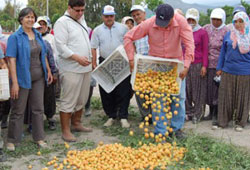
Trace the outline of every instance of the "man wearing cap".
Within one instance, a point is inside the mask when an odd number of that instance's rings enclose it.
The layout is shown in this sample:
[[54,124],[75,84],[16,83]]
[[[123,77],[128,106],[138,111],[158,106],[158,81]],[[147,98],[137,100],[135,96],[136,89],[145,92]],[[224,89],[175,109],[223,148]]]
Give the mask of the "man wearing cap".
[[55,36],[55,41],[58,54],[58,58],[57,62],[59,71],[59,78],[61,86],[61,93],[59,106],[61,126],[62,130],[62,137],[65,141],[72,142],[76,141],[76,139],[71,132],[70,129],[81,132],[88,132],[92,131],[92,129],[84,127],[81,122],[82,115],[84,107],[87,101],[89,95],[90,83],[90,76],[92,68],[91,59],[91,48],[87,29],[87,25],[84,18],[85,2],[84,0],[68,0],[68,8],[64,15],[58,19],[54,26]]
[[[97,64],[96,61],[96,50],[98,47],[100,52],[99,63],[104,61],[117,47],[123,44],[123,38],[126,33],[128,29],[125,25],[115,22],[115,14],[114,7],[110,6],[111,5],[106,5],[103,10],[102,17],[103,23],[95,28],[92,35],[91,43],[93,59],[92,61],[93,65],[93,68],[95,68]],[[105,112],[109,118],[107,122],[103,126],[111,126],[114,122],[117,116],[121,119],[121,124],[123,128],[127,128],[131,126],[130,125],[127,120],[128,116],[128,108],[130,100],[131,94],[130,75],[118,85],[112,92],[108,93],[100,86],[99,86],[102,103]]]
[[[182,70],[179,76],[183,80],[181,86],[179,98],[180,98],[180,106],[176,108],[175,105],[175,101],[172,102],[171,107],[171,111],[177,110],[179,115],[173,115],[171,122],[171,126],[175,132],[176,137],[182,137],[182,133],[180,129],[183,127],[185,118],[185,78],[188,72],[190,64],[194,57],[194,45],[193,34],[191,28],[184,17],[177,13],[174,13],[174,9],[170,5],[166,4],[158,5],[156,12],[156,16],[152,17],[138,25],[138,26],[126,34],[124,40],[124,46],[129,59],[131,71],[133,70],[134,66],[134,54],[135,50],[133,44],[134,41],[148,35],[149,49],[149,55],[152,56],[164,58],[178,59],[184,62],[184,70]],[[155,133],[164,135],[166,131],[166,127],[163,123],[159,123],[160,126],[156,127]],[[185,47],[185,54],[184,59],[182,50],[181,43],[183,43]]]
[[[135,21],[137,25],[141,24],[142,22],[146,20],[146,13],[144,8],[140,5],[133,5],[130,10],[130,13],[133,18]],[[142,38],[135,41],[136,53],[144,55],[148,55],[149,46],[148,41],[148,37],[146,34],[146,36]],[[151,113],[151,109],[150,107],[147,109],[143,107],[142,108],[142,104],[146,101],[145,100],[140,98],[140,97],[136,95],[137,96],[135,96],[138,107],[142,116],[144,121],[144,117]]]

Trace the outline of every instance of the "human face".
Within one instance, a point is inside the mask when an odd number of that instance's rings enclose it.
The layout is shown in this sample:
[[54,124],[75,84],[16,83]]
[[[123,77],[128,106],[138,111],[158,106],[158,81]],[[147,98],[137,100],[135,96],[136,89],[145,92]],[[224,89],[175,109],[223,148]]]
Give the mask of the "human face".
[[146,19],[146,13],[140,10],[136,10],[131,13],[131,14],[136,23],[139,24]]
[[115,20],[115,15],[104,15],[102,16],[104,24],[108,27],[110,27],[114,24]]
[[243,20],[241,19],[237,19],[239,20],[235,20],[234,25],[237,30],[241,32],[244,30],[245,26],[245,24]]
[[212,25],[216,28],[220,27],[222,24],[222,20],[221,19],[213,18],[212,19]]
[[190,18],[187,19],[188,24],[192,25],[196,25],[196,21],[194,19]]
[[22,27],[26,29],[32,29],[33,26],[35,22],[35,16],[33,12],[30,12],[29,14],[24,17],[23,18],[21,21]]
[[130,20],[128,20],[127,19],[126,24],[130,31],[134,26],[134,23]]
[[41,29],[41,33],[46,33],[48,29],[47,24],[45,21],[41,21],[38,23],[42,26],[41,27],[40,31]]
[[85,6],[81,6],[71,7],[69,5],[68,10],[68,11],[70,15],[73,19],[78,20],[83,16],[85,10]]

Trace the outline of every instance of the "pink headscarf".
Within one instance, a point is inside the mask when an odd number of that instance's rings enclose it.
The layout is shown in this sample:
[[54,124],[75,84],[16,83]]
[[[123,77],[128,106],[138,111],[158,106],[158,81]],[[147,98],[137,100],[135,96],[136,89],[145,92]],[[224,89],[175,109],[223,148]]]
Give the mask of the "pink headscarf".
[[[237,45],[237,43],[241,54],[245,54],[249,52],[250,50],[250,33],[249,29],[250,27],[250,23],[248,15],[244,12],[239,12],[235,14],[233,20],[233,28],[231,32],[231,36],[230,37],[233,42],[233,49],[235,49]],[[239,19],[241,19],[243,20],[245,25],[243,30],[240,30],[240,31],[235,28],[235,21]]]

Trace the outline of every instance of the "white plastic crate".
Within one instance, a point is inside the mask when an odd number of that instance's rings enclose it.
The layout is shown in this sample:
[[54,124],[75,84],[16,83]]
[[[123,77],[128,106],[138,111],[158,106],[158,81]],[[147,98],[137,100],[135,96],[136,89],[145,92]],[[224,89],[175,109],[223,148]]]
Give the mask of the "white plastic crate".
[[0,69],[0,101],[5,101],[9,99],[10,97],[9,81],[8,70],[6,69]]
[[126,78],[130,75],[130,71],[128,59],[125,51],[123,47],[123,45],[120,45],[114,52],[99,65],[97,67],[92,73],[93,78],[97,81],[106,92],[109,93],[119,84]]
[[[177,63],[177,70],[178,74],[184,69],[184,65],[183,62],[177,59],[170,59],[155,57],[136,54],[135,56],[134,63],[134,67],[133,72],[131,78],[131,82],[133,90],[134,88],[134,87],[136,75],[137,72],[145,73],[146,72],[150,69],[154,71],[166,72],[171,70]],[[181,82],[182,80],[177,76],[176,80],[179,86],[179,89],[181,89]],[[180,95],[178,94],[170,94],[173,95]]]

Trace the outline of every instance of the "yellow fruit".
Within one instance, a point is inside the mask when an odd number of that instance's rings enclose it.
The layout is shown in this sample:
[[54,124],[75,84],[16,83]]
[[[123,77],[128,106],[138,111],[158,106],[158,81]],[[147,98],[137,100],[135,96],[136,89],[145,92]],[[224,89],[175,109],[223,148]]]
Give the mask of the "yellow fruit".
[[32,165],[30,165],[29,164],[28,169],[32,169]]
[[41,154],[40,150],[39,152],[38,150],[37,155],[40,156]]
[[149,117],[147,115],[145,118],[145,121],[149,121]]
[[133,130],[132,132],[131,130],[129,133],[130,136],[133,136],[134,134]]

